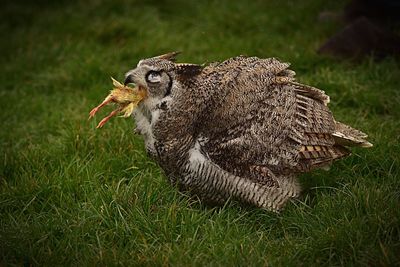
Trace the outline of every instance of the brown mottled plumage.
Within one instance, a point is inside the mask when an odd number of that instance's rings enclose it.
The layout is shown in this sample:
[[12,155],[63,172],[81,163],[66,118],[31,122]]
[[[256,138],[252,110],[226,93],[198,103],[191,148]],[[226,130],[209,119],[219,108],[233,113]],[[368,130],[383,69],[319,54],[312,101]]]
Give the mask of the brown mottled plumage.
[[206,66],[174,63],[176,52],[157,57],[141,60],[135,68],[127,73],[125,84],[132,83],[147,90],[147,98],[141,101],[134,113],[138,132],[144,135],[147,150],[165,171],[172,183],[197,195],[207,202],[221,203],[231,198],[274,211],[279,210],[288,199],[299,196],[300,188],[296,178],[297,174],[328,165],[332,162],[349,154],[348,146],[372,146],[365,139],[365,134],[346,125],[335,121],[327,105],[329,98],[324,92],[316,88],[295,82],[294,71],[288,69],[289,65],[273,58],[263,59],[240,56]]

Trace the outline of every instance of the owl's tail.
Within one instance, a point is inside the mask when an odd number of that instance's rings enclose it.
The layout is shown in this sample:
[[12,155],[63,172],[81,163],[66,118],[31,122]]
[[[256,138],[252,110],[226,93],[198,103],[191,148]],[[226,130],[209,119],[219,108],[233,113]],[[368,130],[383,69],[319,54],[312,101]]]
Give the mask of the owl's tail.
[[366,139],[368,136],[364,133],[347,125],[340,122],[335,122],[336,126],[335,132],[333,134],[336,144],[338,144],[344,146],[352,146],[366,147],[371,147],[374,145],[369,142]]

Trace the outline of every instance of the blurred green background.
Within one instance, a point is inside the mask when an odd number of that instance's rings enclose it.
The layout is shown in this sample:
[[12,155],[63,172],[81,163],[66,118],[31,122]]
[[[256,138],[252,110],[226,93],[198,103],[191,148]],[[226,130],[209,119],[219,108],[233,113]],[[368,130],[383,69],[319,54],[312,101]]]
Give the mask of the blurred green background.
[[[0,266],[132,265],[223,266],[309,266],[332,265],[387,266],[400,264],[400,192],[399,170],[400,82],[399,62],[391,58],[376,62],[370,58],[354,63],[320,56],[314,51],[328,38],[344,25],[337,22],[320,22],[317,15],[322,11],[340,11],[347,2],[314,0],[296,1],[122,1],[91,0],[87,1],[16,1],[3,2],[0,12],[1,53],[0,62],[0,122]],[[171,51],[183,51],[178,61],[197,63],[220,61],[239,54],[272,57],[291,62],[299,81],[321,88],[331,96],[331,108],[337,119],[367,132],[375,146],[371,149],[354,149],[353,155],[337,163],[328,171],[318,171],[301,176],[304,191],[301,199],[289,203],[280,215],[231,202],[220,208],[206,207],[196,200],[188,198],[169,185],[158,166],[146,156],[141,137],[133,135],[133,121],[115,118],[101,130],[95,129],[98,118],[87,122],[88,112],[105,97],[111,86],[110,75],[118,80],[141,59]]]

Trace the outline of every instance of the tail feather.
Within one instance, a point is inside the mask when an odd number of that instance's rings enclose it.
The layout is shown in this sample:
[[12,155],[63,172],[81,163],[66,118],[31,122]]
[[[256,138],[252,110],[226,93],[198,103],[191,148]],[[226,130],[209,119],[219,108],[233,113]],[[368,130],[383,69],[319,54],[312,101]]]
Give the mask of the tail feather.
[[335,140],[335,143],[344,146],[352,146],[367,147],[371,147],[374,145],[369,142],[366,139],[368,136],[364,133],[345,124],[339,122],[335,122],[335,132],[332,134]]

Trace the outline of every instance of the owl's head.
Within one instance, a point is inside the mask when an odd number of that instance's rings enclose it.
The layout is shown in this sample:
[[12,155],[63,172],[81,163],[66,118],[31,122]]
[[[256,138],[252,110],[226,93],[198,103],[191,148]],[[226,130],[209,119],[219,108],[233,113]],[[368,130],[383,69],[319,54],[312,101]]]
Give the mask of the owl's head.
[[141,90],[146,90],[149,101],[155,103],[168,96],[175,91],[179,90],[185,86],[182,86],[183,79],[189,72],[193,75],[201,71],[201,66],[192,64],[179,64],[175,63],[176,56],[179,52],[170,53],[155,57],[140,60],[136,67],[125,74],[125,85],[132,83],[136,85]]

